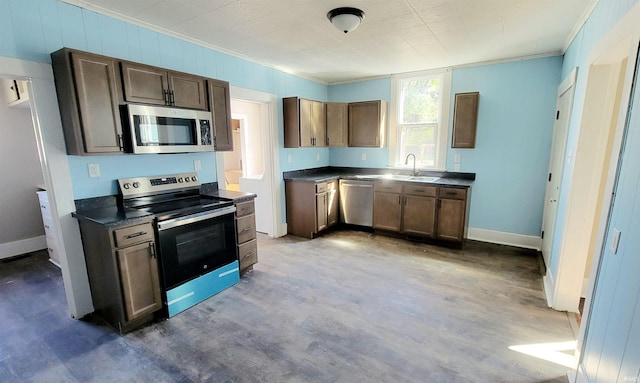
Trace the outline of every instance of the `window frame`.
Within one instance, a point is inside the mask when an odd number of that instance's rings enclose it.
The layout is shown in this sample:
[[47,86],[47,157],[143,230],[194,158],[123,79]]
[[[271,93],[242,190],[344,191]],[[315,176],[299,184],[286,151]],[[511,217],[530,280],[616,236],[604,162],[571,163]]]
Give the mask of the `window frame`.
[[[404,158],[399,158],[401,152],[400,143],[400,138],[401,130],[398,123],[398,113],[401,107],[399,103],[401,99],[400,94],[402,88],[400,86],[403,81],[437,77],[441,77],[441,92],[440,120],[437,126],[437,133],[435,162],[434,166],[428,167],[420,167],[421,170],[433,170],[442,171],[446,170],[446,161],[448,145],[451,96],[451,68],[417,72],[394,75],[391,78],[391,94],[388,143],[389,151],[388,163],[391,168],[405,168],[412,167],[412,165],[404,165]],[[427,123],[419,125],[429,125],[432,123]]]

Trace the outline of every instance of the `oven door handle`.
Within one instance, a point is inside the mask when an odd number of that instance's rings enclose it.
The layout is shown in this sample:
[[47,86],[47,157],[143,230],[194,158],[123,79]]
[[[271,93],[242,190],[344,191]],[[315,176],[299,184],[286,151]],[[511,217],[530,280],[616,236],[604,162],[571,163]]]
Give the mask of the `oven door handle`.
[[161,231],[197,222],[218,217],[225,215],[234,213],[236,210],[236,206],[232,206],[212,211],[203,212],[182,217],[172,219],[160,222],[158,222],[158,231]]

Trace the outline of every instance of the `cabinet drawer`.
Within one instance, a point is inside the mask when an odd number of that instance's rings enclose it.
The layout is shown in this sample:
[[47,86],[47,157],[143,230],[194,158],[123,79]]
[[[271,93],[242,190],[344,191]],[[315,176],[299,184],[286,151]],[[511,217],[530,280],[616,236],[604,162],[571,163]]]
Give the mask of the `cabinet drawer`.
[[425,186],[413,184],[404,184],[404,195],[411,195],[431,197],[436,197],[437,191],[437,187],[433,186]]
[[317,184],[316,185],[316,193],[322,193],[327,191],[327,184],[325,183],[319,183]]
[[114,230],[114,235],[115,245],[118,247],[124,247],[143,242],[148,241],[154,241],[154,234],[153,229],[151,223],[142,224],[128,227]]
[[241,270],[245,269],[245,268],[257,263],[257,241],[255,239],[238,246],[238,256]]
[[53,230],[52,218],[48,215],[44,215],[42,216],[44,229],[45,230],[45,234],[47,238],[55,238],[56,236],[54,231]]
[[402,184],[393,182],[375,182],[374,185],[374,191],[380,191],[394,193],[402,193]]
[[236,222],[237,224],[237,234],[238,238],[237,240],[239,244],[241,244],[256,238],[255,223],[255,215],[251,215],[243,217],[237,218]]
[[452,188],[445,187],[441,187],[440,190],[440,198],[458,199],[462,200],[466,199],[466,189]]
[[255,212],[254,201],[246,201],[248,202],[244,202],[236,204],[236,215],[237,217],[241,217],[256,213]]

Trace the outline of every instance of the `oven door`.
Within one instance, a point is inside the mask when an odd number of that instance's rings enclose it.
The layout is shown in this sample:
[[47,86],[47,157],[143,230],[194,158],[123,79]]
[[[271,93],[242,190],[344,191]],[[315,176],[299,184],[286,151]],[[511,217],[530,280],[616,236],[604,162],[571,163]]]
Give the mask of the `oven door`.
[[192,279],[235,261],[237,257],[236,248],[234,213],[237,209],[234,206],[158,222],[158,240],[164,289],[168,290]]

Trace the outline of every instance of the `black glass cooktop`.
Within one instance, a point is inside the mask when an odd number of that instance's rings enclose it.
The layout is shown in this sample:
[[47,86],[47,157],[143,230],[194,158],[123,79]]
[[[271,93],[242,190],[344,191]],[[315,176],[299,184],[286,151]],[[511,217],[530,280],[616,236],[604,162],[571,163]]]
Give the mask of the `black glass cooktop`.
[[155,214],[158,220],[166,220],[172,218],[213,210],[228,206],[232,206],[234,202],[210,198],[202,196],[166,201],[159,203],[136,207],[136,209]]

